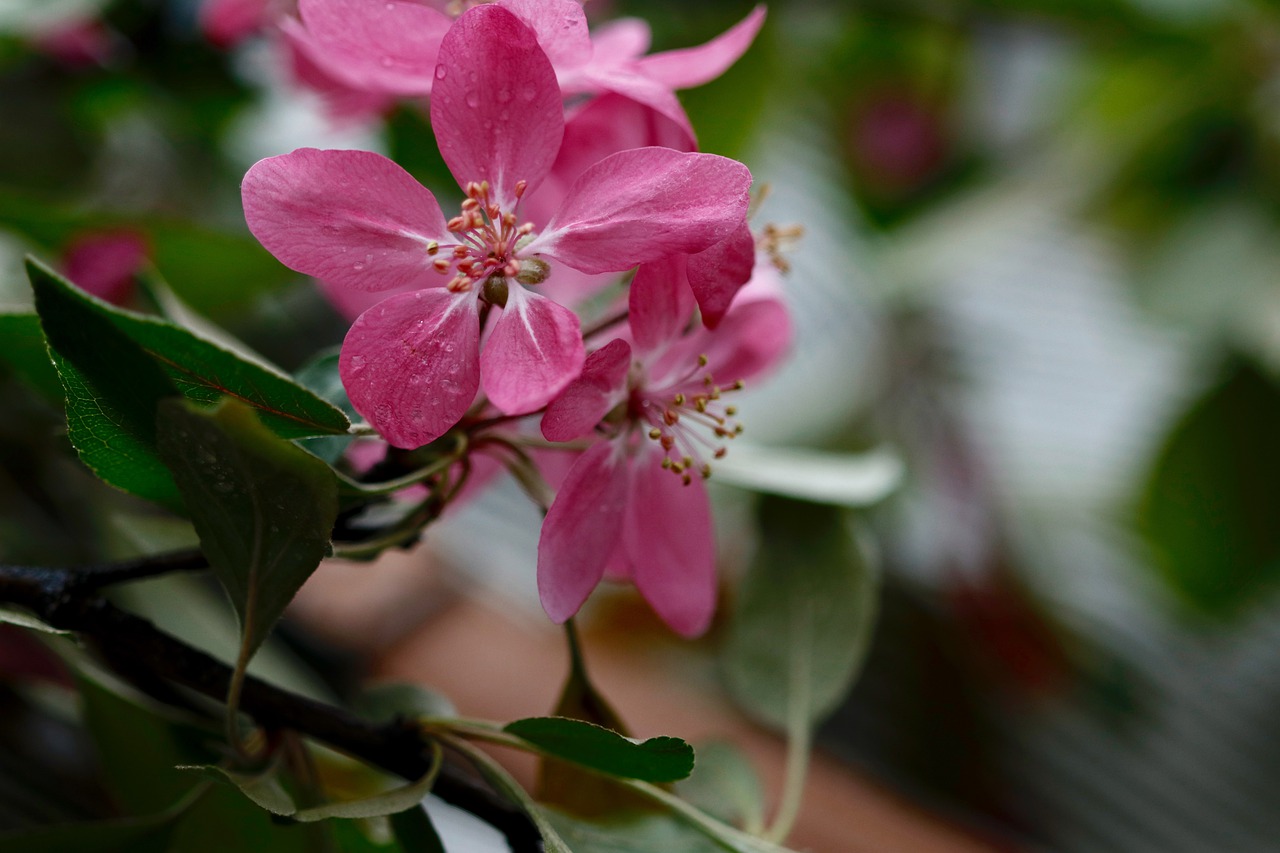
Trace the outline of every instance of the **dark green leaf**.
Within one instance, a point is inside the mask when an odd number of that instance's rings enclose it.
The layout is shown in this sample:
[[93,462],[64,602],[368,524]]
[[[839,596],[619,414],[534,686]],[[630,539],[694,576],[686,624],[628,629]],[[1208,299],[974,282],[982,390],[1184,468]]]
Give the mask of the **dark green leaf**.
[[39,263],[28,261],[27,268],[44,332],[65,392],[68,435],[84,463],[105,481],[121,489],[181,511],[182,502],[172,478],[155,451],[155,414],[158,401],[178,393],[161,368],[94,306],[94,300]]
[[863,660],[871,635],[878,596],[878,577],[866,561],[844,512],[828,506],[768,497],[762,503],[762,545],[740,588],[723,659],[729,687],[744,709],[761,720],[785,728],[798,717],[814,723],[833,710],[847,692]]
[[1164,581],[1188,606],[1201,613],[1220,617],[1232,615],[1280,584],[1280,524],[1276,524],[1275,509],[1280,502],[1280,387],[1250,364],[1234,364],[1225,379],[1197,401],[1174,427],[1155,462],[1138,509],[1138,527],[1152,548],[1154,563]]
[[51,323],[58,325],[66,312],[82,317],[92,313],[111,324],[155,361],[172,383],[187,398],[210,404],[223,397],[233,397],[258,409],[263,422],[281,437],[292,438],[319,435],[345,435],[350,424],[344,413],[282,373],[245,358],[168,321],[116,308],[87,294],[53,272],[34,263],[28,264],[42,320],[56,350],[62,351],[49,328]]
[[[543,756],[539,764],[536,792],[539,801],[579,816],[589,818],[620,812],[640,812],[653,810],[659,807],[620,784],[598,777],[578,765],[549,756]],[[565,625],[570,655],[570,671],[552,715],[595,724],[628,737],[630,733],[618,714],[589,678],[575,623],[571,620]]]
[[[319,355],[302,367],[296,374],[297,381],[325,400],[342,410],[349,419],[356,420],[357,414],[348,398],[339,373],[339,351],[331,351]],[[307,439],[301,445],[333,466],[340,460],[353,439],[350,435],[339,436],[335,435]]]
[[19,378],[52,400],[63,401],[63,391],[57,372],[49,355],[38,317],[35,313],[0,313],[0,341],[4,342],[0,349],[0,360],[9,366]]
[[425,809],[420,805],[392,815],[390,819],[395,837],[404,853],[446,853],[441,839]]
[[294,594],[324,557],[337,510],[336,486],[331,469],[323,462],[274,435],[261,424],[250,407],[229,398],[209,412],[177,400],[164,401],[160,408],[158,446],[161,456],[170,467],[186,502],[205,554],[228,593],[242,624],[242,653],[247,657],[260,645]]
[[601,726],[562,717],[535,717],[515,721],[505,726],[504,730],[532,744],[544,753],[609,775],[652,782],[670,782],[687,777],[694,766],[694,750],[683,740],[672,737],[655,737],[637,743]]

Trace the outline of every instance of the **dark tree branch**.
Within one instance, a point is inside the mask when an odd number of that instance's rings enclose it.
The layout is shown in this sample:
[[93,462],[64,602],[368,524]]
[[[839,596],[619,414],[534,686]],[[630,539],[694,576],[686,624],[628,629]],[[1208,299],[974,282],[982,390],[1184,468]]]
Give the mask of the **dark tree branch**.
[[[148,677],[186,688],[219,702],[225,701],[232,673],[230,667],[101,598],[96,591],[107,583],[164,573],[149,570],[139,562],[80,570],[67,570],[0,565],[0,602],[21,606],[54,628],[76,632],[92,642],[106,661],[130,661],[131,677],[143,670]],[[416,724],[406,718],[376,724],[344,710],[299,695],[252,677],[245,679],[239,709],[266,729],[286,729],[298,732],[411,781],[421,778],[430,769],[428,742]],[[542,851],[540,835],[527,816],[453,766],[445,764],[432,791],[446,801],[476,815],[502,832],[515,851]],[[203,568],[203,558],[187,554],[176,554],[162,559],[167,571]],[[157,696],[172,703],[173,697]]]

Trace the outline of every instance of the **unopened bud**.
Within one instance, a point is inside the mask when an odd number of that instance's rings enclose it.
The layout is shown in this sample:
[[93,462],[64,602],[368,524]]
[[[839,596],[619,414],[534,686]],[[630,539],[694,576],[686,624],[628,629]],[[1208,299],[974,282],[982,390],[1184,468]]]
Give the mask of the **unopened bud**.
[[520,269],[516,277],[517,281],[526,285],[534,285],[542,283],[549,277],[550,267],[545,261],[537,258],[529,258],[520,261]]
[[501,308],[505,308],[509,294],[507,282],[503,275],[491,275],[485,280],[482,291],[481,298],[490,304]]

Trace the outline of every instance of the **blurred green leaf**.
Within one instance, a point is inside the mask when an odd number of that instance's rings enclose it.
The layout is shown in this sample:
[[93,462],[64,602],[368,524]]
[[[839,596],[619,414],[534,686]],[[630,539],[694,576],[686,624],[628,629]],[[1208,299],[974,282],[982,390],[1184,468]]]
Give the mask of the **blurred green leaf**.
[[1169,588],[1195,611],[1217,617],[1229,617],[1273,590],[1280,581],[1280,524],[1276,523],[1276,508],[1280,503],[1280,456],[1276,438],[1280,433],[1280,387],[1251,363],[1237,362],[1231,366],[1225,378],[1196,401],[1173,428],[1157,457],[1143,491],[1137,513],[1137,526],[1153,549],[1154,565]]
[[423,685],[412,683],[382,683],[370,685],[354,699],[354,710],[371,720],[380,721],[389,720],[399,717],[451,717],[457,714],[456,708],[447,697]]
[[725,677],[733,694],[748,714],[785,729],[795,718],[815,723],[834,709],[848,691],[866,654],[878,599],[878,576],[865,559],[844,512],[831,507],[777,498],[766,498],[761,505],[762,545],[741,586],[730,625],[724,656]]
[[63,397],[63,389],[46,346],[44,335],[38,317],[35,313],[0,313],[0,338],[4,343],[0,350],[0,360],[7,364],[24,382],[51,400],[55,400],[61,405]]
[[282,785],[277,775],[277,769],[275,764],[260,772],[252,773],[234,771],[223,767],[212,765],[182,765],[177,768],[183,771],[194,771],[206,778],[221,784],[230,785],[259,807],[277,816],[292,816],[297,810],[292,798]]
[[234,318],[254,299],[266,291],[276,289],[296,279],[298,275],[280,264],[248,234],[231,234],[184,222],[157,218],[137,218],[118,214],[85,212],[44,201],[39,198],[0,190],[0,223],[55,253],[77,235],[97,231],[132,230],[145,235],[151,248],[151,258],[182,299],[198,311],[217,320]]
[[743,752],[728,742],[719,741],[698,745],[697,750],[697,762],[691,775],[676,786],[676,793],[687,801],[720,820],[742,827],[757,827],[763,825],[765,800],[763,787],[754,768]]
[[555,810],[546,810],[546,818],[575,853],[652,853],[657,850],[666,853],[717,853],[725,848],[682,822],[667,815],[649,813],[618,815],[599,821],[577,818]]
[[48,625],[42,621],[27,613],[4,606],[0,606],[0,623],[7,624],[56,635],[68,635],[72,632],[58,629]]
[[184,401],[163,401],[158,418],[158,451],[172,471],[189,509],[203,549],[214,571],[226,589],[242,624],[241,664],[246,664],[299,588],[324,557],[337,510],[336,481],[327,465],[270,432],[257,418],[252,408],[230,398],[210,411],[199,409]]
[[[82,659],[73,659],[84,722],[92,736],[108,788],[127,813],[149,815],[171,808],[202,782],[198,776],[176,769],[181,765],[219,760],[218,736],[211,730],[180,721]],[[275,825],[267,815],[236,792],[216,786],[203,792],[178,823],[171,846],[164,849],[189,853],[224,853],[231,850],[256,853],[307,853],[315,849],[316,836],[297,827]]]
[[693,747],[681,739],[672,737],[656,737],[638,742],[628,739],[609,729],[589,723],[562,717],[537,717],[518,720],[505,726],[504,730],[536,746],[539,750],[556,757],[609,775],[652,782],[670,782],[687,777],[694,767]]

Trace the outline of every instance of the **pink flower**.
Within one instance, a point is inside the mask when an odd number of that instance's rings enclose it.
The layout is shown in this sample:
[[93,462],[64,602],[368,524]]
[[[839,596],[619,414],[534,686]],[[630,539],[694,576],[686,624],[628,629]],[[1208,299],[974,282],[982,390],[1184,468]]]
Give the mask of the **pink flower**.
[[[385,299],[360,315],[344,341],[340,367],[351,403],[395,446],[416,447],[438,438],[465,414],[480,387],[501,412],[515,415],[541,409],[577,376],[584,359],[578,319],[572,312],[530,289],[546,279],[554,261],[585,273],[617,272],[674,254],[700,252],[730,236],[744,219],[751,178],[744,165],[718,156],[651,147],[620,152],[593,164],[576,179],[540,233],[520,216],[521,201],[536,190],[556,159],[564,131],[563,110],[552,67],[528,26],[499,5],[481,5],[465,13],[442,40],[430,116],[444,160],[467,194],[460,215],[446,220],[434,196],[391,161],[370,152],[302,150],[258,162],[244,178],[243,193],[246,221],[261,243],[287,266],[335,285],[368,291],[420,288]],[[480,351],[482,326],[494,310],[498,315]]]
[[[623,19],[602,27],[592,39],[581,3],[577,0],[497,0],[497,4],[511,11],[533,30],[540,45],[550,60],[564,95],[616,92],[655,109],[688,129],[688,120],[673,90],[698,86],[719,76],[749,47],[765,18],[764,6],[758,7],[740,23],[703,46],[643,56],[651,38],[647,24],[637,19]],[[300,0],[299,12],[304,32],[290,35],[310,40],[312,57],[332,75],[355,88],[402,96],[430,95],[434,85],[435,56],[450,22],[447,15],[430,6],[410,0]]]
[[563,442],[596,433],[606,438],[586,451],[570,469],[544,521],[538,552],[538,587],[545,611],[557,623],[573,616],[606,572],[631,580],[662,619],[679,634],[695,637],[707,628],[715,607],[715,550],[710,509],[702,480],[710,474],[710,459],[723,455],[725,442],[740,431],[735,411],[722,397],[775,364],[789,345],[791,334],[787,310],[764,280],[772,273],[766,264],[714,332],[689,324],[694,305],[679,268],[688,262],[679,257],[641,266],[632,285],[629,317],[634,343],[617,339],[588,356],[581,376],[548,407],[542,422],[544,437]]

